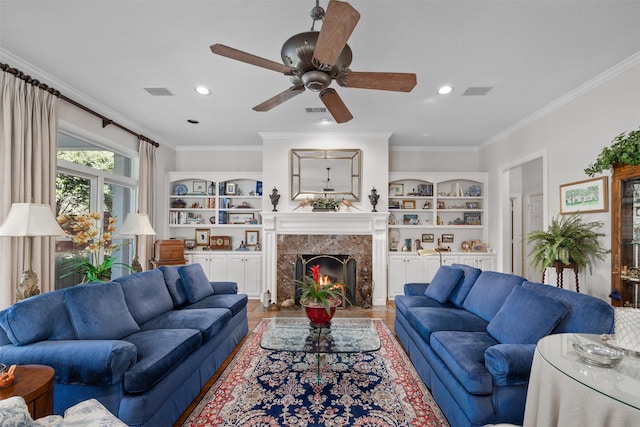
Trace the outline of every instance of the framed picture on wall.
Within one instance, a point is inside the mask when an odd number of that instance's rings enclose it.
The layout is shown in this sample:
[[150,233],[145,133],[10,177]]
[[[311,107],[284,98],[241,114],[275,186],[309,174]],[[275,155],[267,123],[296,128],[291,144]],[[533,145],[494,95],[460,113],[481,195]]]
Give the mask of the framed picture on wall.
[[586,180],[560,185],[560,214],[604,212],[609,211],[608,192],[608,176]]
[[259,230],[246,230],[245,233],[245,242],[246,246],[256,246],[259,242]]

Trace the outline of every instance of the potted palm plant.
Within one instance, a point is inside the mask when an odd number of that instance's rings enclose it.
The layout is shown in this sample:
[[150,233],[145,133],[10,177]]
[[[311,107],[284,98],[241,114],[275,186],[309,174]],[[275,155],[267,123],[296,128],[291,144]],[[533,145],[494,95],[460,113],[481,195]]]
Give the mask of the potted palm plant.
[[313,277],[303,276],[301,280],[295,280],[301,290],[300,303],[304,308],[312,326],[317,327],[325,327],[329,325],[337,307],[346,299],[344,292],[344,287],[331,282],[327,276],[320,276],[320,265],[315,265],[310,268]]
[[531,264],[544,274],[547,268],[560,264],[565,265],[575,264],[579,270],[587,268],[592,275],[592,263],[597,259],[604,260],[604,255],[610,252],[601,247],[597,239],[605,234],[594,231],[602,226],[602,222],[597,221],[591,222],[584,222],[579,215],[559,215],[553,219],[547,231],[535,231],[528,234],[527,241],[535,245],[530,253]]

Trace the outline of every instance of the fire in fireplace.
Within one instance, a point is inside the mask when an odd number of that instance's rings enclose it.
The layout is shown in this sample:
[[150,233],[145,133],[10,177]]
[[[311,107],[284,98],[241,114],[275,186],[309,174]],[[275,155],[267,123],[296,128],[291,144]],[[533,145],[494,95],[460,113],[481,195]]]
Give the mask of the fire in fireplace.
[[[331,283],[338,283],[344,285],[346,298],[352,305],[357,305],[355,287],[356,289],[356,260],[350,255],[330,255],[326,254],[320,255],[315,254],[311,255],[302,254],[297,256],[296,260],[295,277],[296,280],[301,280],[304,275],[310,275],[310,266],[319,265],[321,274],[328,276]],[[296,285],[295,294],[295,303],[299,304],[300,300],[301,290]]]

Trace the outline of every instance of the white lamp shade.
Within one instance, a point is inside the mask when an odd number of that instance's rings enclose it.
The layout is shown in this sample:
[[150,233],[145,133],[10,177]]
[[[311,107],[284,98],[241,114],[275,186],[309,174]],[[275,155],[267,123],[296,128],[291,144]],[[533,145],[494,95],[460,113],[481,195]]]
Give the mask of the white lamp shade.
[[156,233],[151,225],[147,214],[141,213],[129,213],[126,218],[123,224],[121,229],[119,230],[119,234],[124,235],[155,235]]
[[64,236],[65,234],[61,227],[56,221],[54,214],[50,206],[45,204],[21,203],[13,203],[10,209],[9,214],[0,228],[0,236]]

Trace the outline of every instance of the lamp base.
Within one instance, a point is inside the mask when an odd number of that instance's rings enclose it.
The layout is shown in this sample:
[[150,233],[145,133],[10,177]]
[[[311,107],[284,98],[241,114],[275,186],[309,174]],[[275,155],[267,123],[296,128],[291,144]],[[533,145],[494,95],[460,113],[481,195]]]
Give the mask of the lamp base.
[[41,293],[38,287],[38,276],[33,270],[29,270],[22,273],[21,280],[17,287],[16,292],[16,296],[18,301]]

